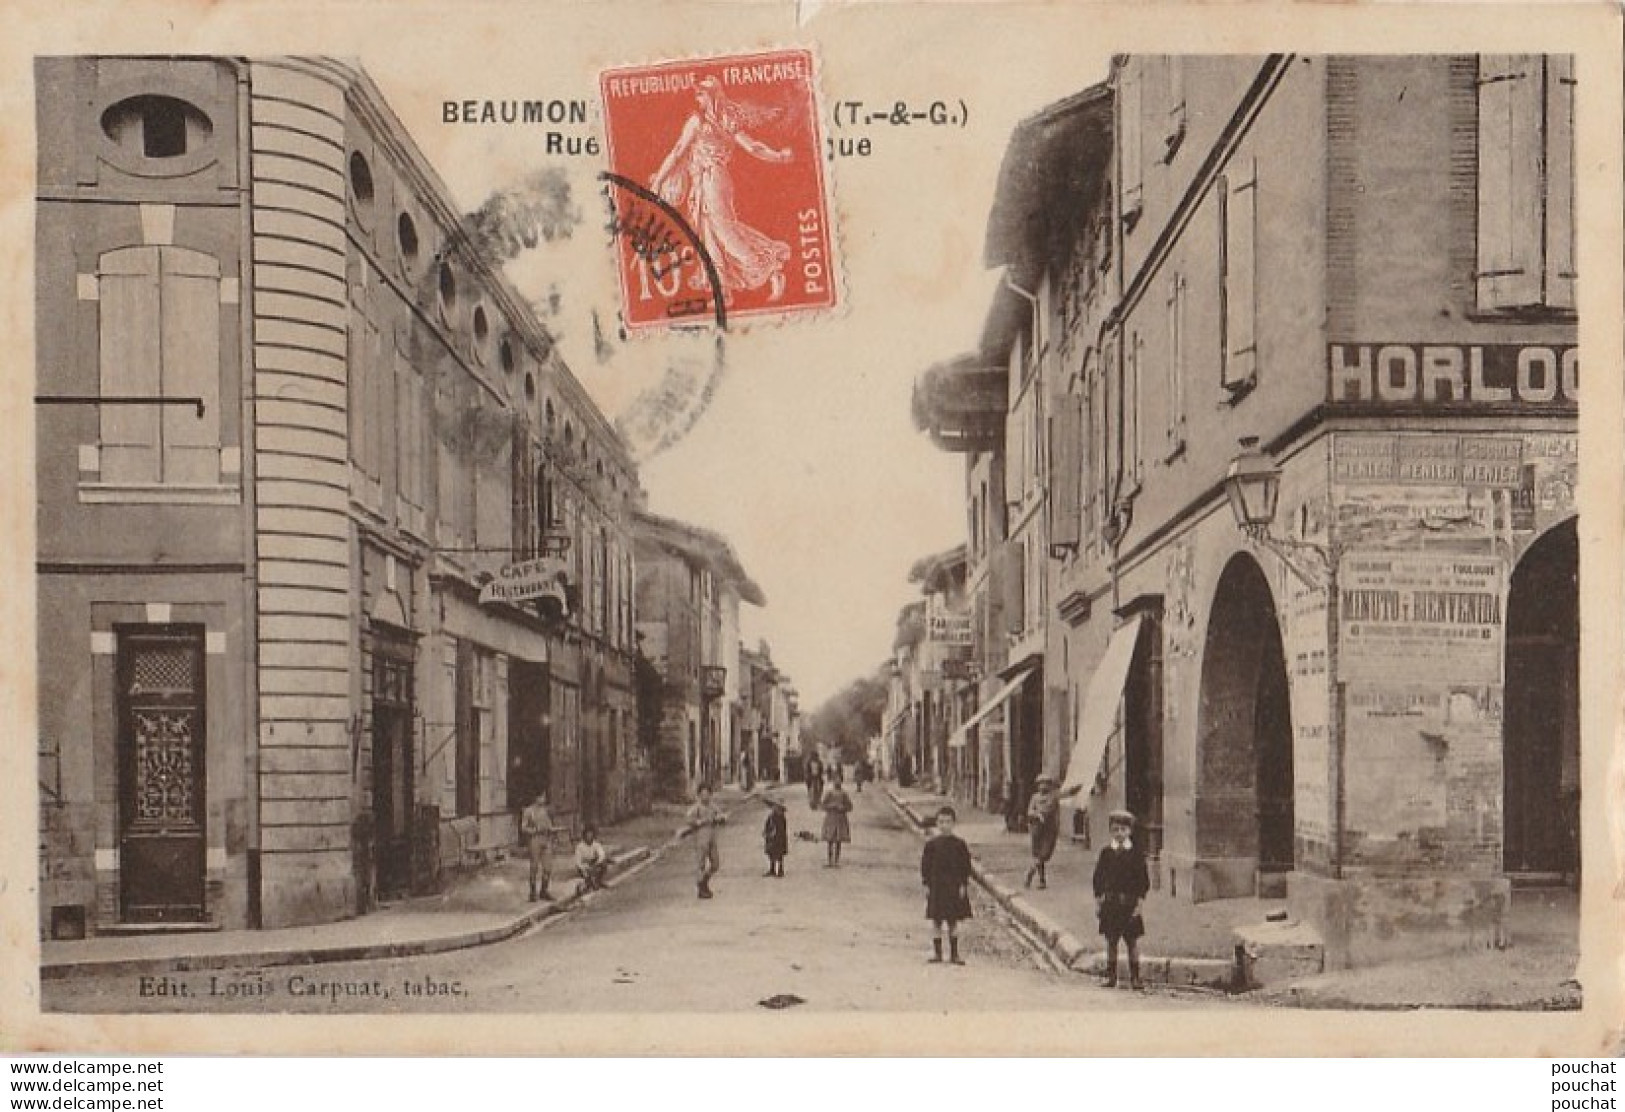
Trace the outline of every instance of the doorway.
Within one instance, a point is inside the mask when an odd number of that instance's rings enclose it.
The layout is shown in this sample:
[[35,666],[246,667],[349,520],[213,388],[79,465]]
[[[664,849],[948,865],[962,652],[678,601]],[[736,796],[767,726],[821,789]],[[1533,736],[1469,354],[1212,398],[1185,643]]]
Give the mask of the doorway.
[[1214,896],[1285,895],[1285,878],[1294,865],[1294,779],[1289,687],[1279,621],[1267,580],[1254,558],[1244,553],[1233,556],[1219,580],[1206,634],[1200,685],[1196,835],[1198,857],[1209,859]]
[[412,884],[414,798],[414,765],[412,652],[410,640],[380,636],[375,644],[373,662],[372,735],[372,792],[374,823],[376,894],[379,899],[395,899],[409,894]]
[[1577,518],[1549,530],[1525,552],[1512,574],[1508,595],[1503,734],[1504,871],[1522,880],[1577,883],[1579,871],[1579,713],[1578,560]]
[[206,711],[204,631],[200,625],[117,626],[119,818],[119,872],[121,920],[131,923],[201,922],[205,917]]

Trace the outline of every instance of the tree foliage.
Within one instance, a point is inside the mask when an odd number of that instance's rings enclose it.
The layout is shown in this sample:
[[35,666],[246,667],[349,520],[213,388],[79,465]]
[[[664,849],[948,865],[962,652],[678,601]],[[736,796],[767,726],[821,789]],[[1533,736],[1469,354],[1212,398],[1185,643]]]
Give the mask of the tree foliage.
[[867,751],[869,739],[881,733],[888,695],[888,682],[883,672],[878,670],[873,674],[856,679],[821,705],[803,727],[802,736],[805,743],[840,750],[844,761],[854,761]]

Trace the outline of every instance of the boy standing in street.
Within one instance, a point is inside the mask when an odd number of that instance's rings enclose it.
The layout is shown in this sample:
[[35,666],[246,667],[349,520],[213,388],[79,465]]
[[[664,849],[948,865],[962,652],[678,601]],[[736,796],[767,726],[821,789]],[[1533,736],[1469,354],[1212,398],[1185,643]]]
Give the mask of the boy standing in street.
[[763,827],[764,849],[770,866],[765,876],[782,878],[784,862],[788,849],[788,831],[785,805],[778,800],[767,798],[768,813]]
[[554,822],[546,806],[546,792],[541,792],[521,814],[521,832],[525,838],[530,865],[529,884],[530,889],[529,898],[533,902],[539,899],[552,899],[548,891],[552,870],[552,840],[555,830]]
[[684,831],[693,829],[696,853],[697,898],[710,900],[713,896],[708,881],[720,868],[717,828],[727,820],[725,814],[712,803],[712,794],[709,785],[702,784],[697,791],[697,800],[687,813]]
[[945,805],[938,809],[936,820],[936,834],[927,841],[921,858],[921,878],[928,891],[926,916],[934,925],[932,964],[943,961],[943,934],[948,938],[951,964],[962,965],[957,936],[957,923],[972,916],[967,887],[971,876],[971,857],[967,844],[953,833],[957,813],[951,806]]
[[1100,930],[1108,944],[1106,987],[1117,987],[1117,958],[1119,938],[1126,942],[1132,989],[1142,989],[1137,943],[1145,929],[1140,911],[1142,902],[1149,889],[1148,871],[1143,853],[1132,841],[1135,816],[1126,810],[1116,810],[1108,816],[1112,842],[1100,851],[1092,878]]

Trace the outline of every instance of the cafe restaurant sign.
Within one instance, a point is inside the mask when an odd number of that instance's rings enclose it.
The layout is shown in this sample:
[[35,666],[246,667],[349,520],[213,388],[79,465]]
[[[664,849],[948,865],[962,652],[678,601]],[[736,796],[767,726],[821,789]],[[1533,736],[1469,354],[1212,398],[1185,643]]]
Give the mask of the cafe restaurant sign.
[[1328,346],[1328,398],[1333,405],[1407,406],[1459,410],[1538,409],[1569,413],[1578,412],[1578,347],[1573,345],[1370,343],[1333,343]]
[[496,603],[516,603],[548,597],[564,600],[567,577],[567,565],[563,559],[556,557],[541,557],[506,565],[482,588],[479,599],[481,605]]

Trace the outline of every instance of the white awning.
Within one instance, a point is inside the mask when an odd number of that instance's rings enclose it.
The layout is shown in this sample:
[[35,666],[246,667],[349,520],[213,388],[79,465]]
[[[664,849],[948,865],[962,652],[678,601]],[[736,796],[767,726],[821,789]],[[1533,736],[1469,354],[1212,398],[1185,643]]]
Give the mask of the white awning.
[[1090,680],[1081,714],[1075,742],[1069,758],[1063,791],[1076,785],[1091,791],[1109,741],[1116,729],[1117,712],[1123,696],[1128,672],[1133,659],[1143,617],[1137,615],[1113,632],[1104,655]]
[[973,715],[959,726],[950,737],[949,744],[951,748],[960,748],[966,746],[969,729],[976,726],[1007,700],[1028,678],[1039,667],[1036,661],[1023,668],[994,695],[983,703]]

